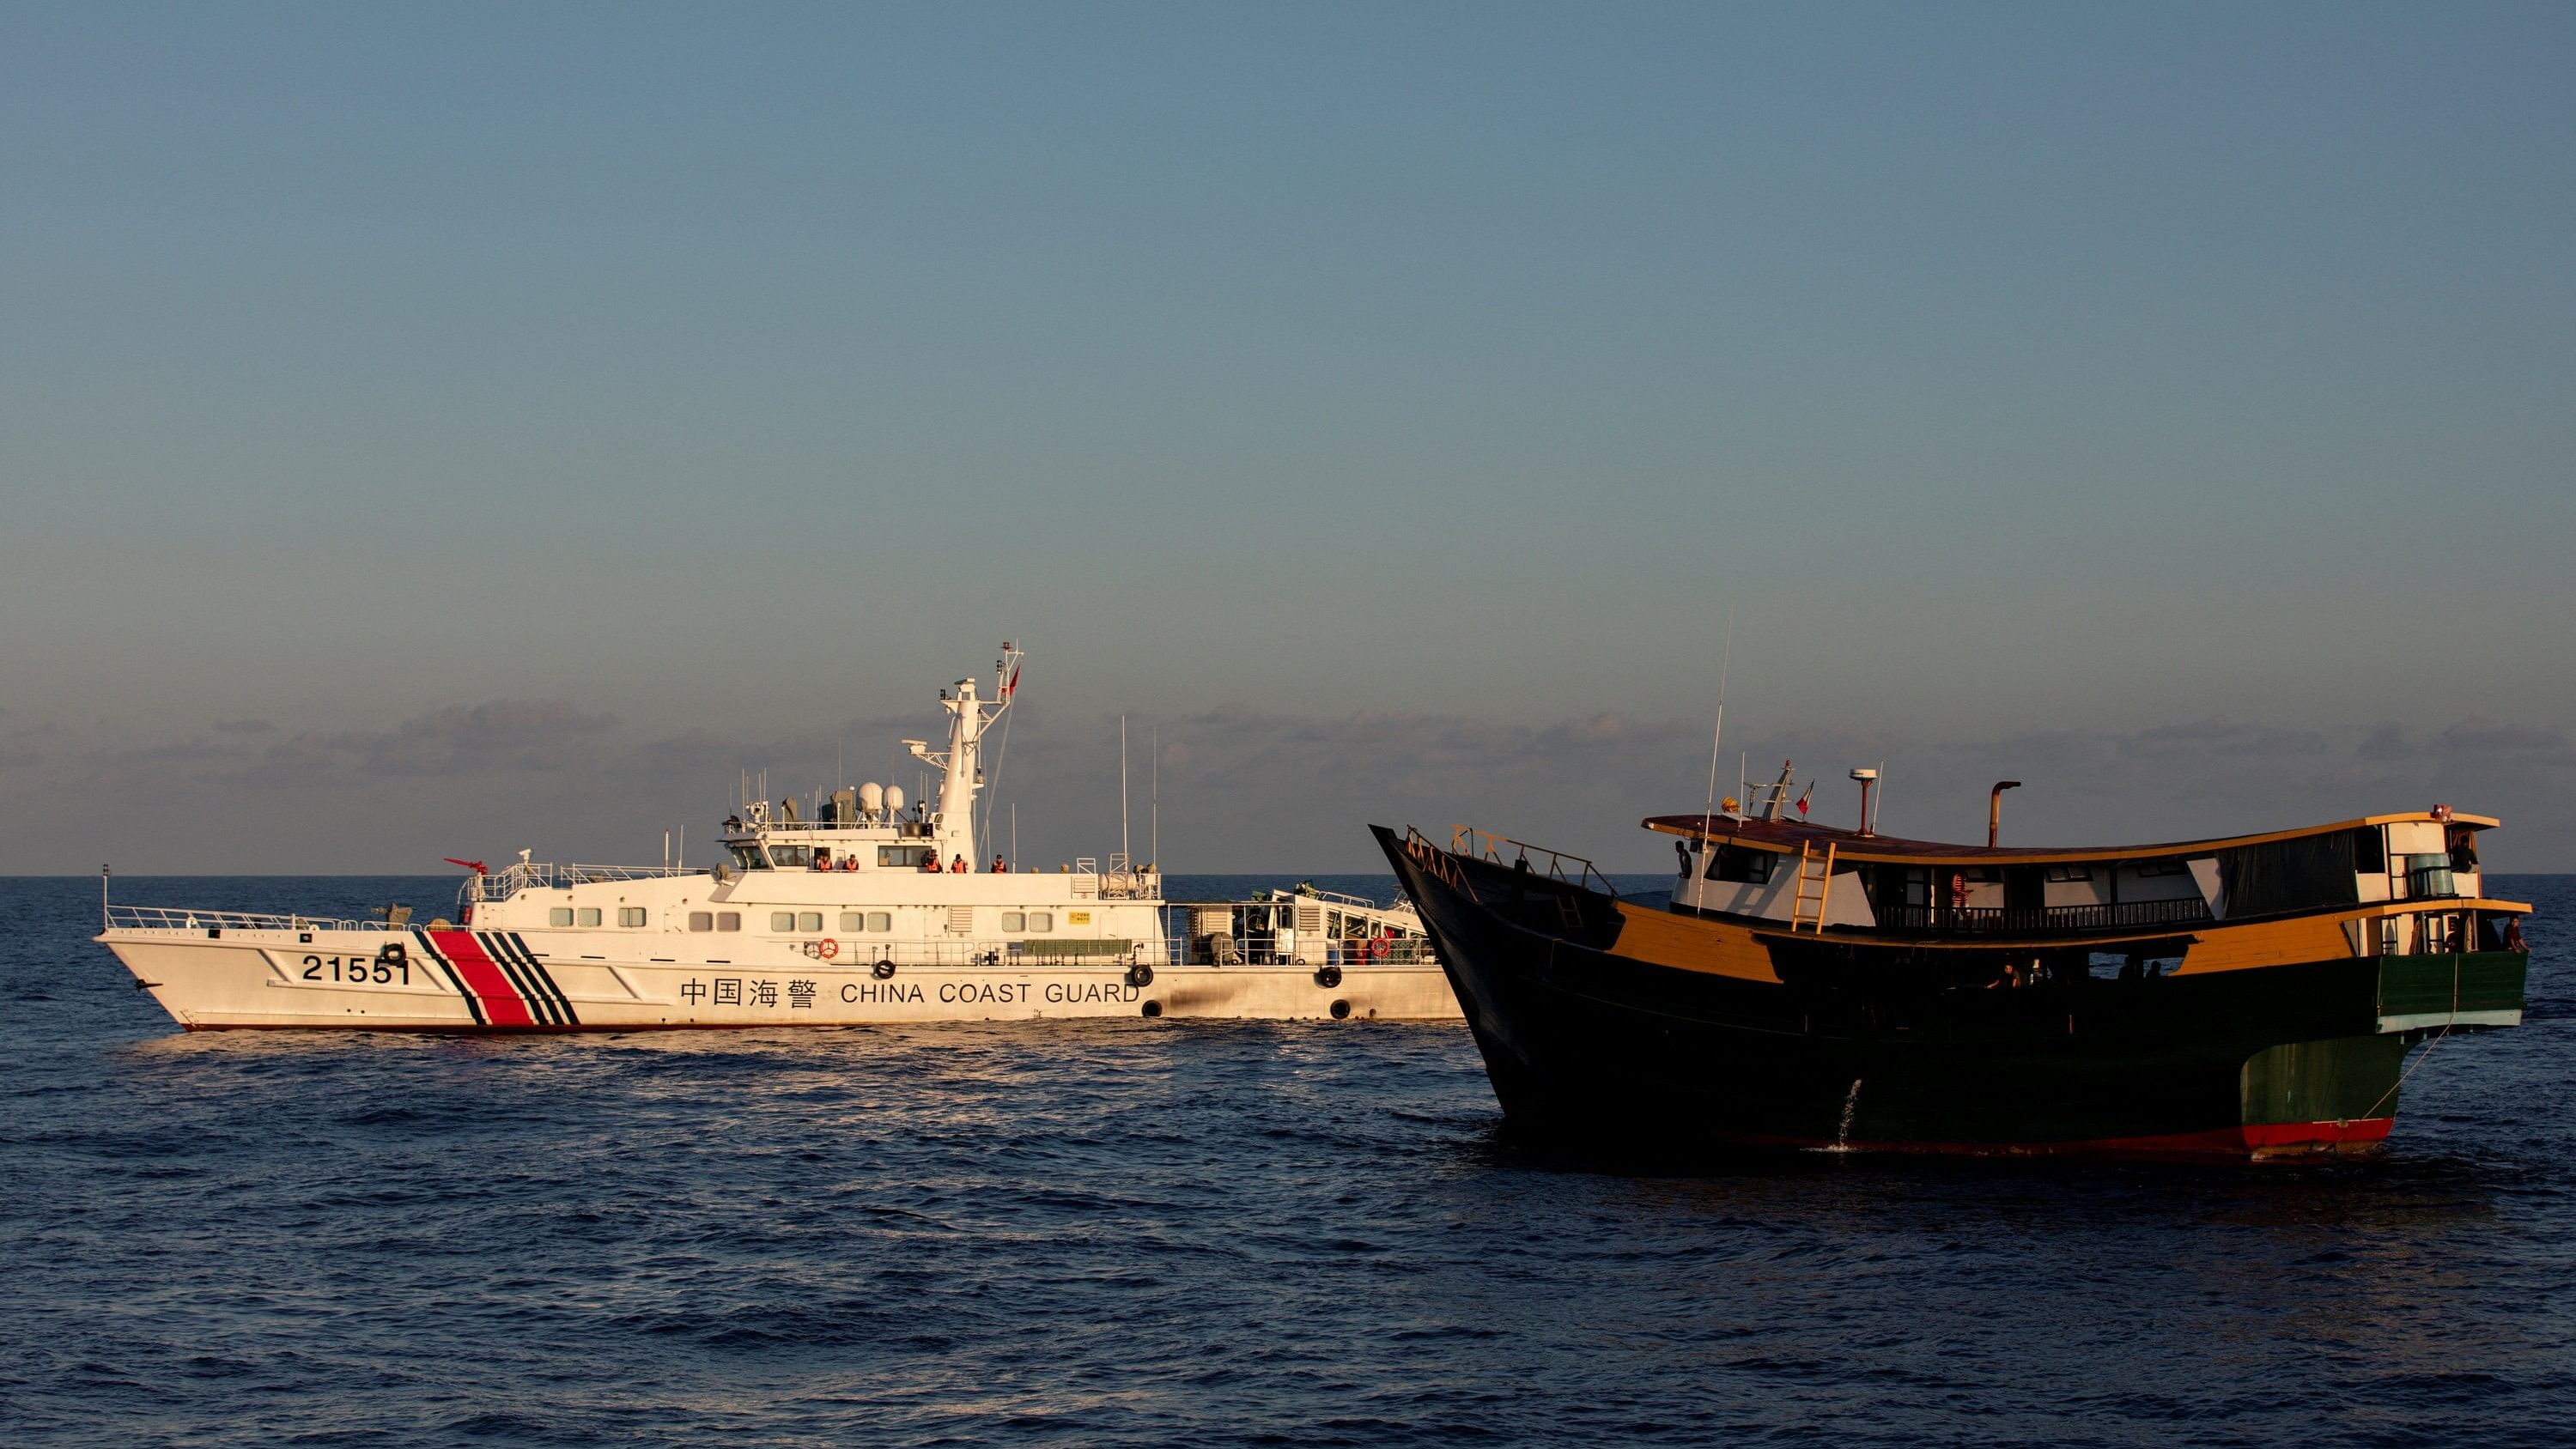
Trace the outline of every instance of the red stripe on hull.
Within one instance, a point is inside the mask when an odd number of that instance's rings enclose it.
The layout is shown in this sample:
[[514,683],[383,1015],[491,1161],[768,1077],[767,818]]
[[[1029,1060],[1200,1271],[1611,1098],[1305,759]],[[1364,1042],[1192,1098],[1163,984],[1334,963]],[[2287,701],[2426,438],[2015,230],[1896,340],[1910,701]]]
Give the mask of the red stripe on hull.
[[1854,1141],[1843,1144],[1811,1142],[1795,1144],[1813,1150],[1883,1153],[2006,1156],[2110,1156],[2251,1159],[2366,1153],[2380,1149],[2391,1131],[2393,1116],[2347,1121],[2244,1125],[2197,1132],[2125,1138],[2019,1143],[1907,1141]]
[[531,1027],[537,1024],[535,1016],[499,966],[493,962],[470,931],[443,931],[427,933],[435,947],[451,964],[481,1003],[488,1025],[495,1027]]

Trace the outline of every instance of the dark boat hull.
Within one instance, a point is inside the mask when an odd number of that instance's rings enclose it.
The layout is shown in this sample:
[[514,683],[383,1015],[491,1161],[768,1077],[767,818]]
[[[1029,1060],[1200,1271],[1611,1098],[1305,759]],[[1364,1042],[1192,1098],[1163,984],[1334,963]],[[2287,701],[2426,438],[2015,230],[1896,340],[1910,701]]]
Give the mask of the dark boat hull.
[[[1917,1152],[2263,1157],[2369,1152],[2381,1147],[2393,1122],[2407,1051],[2425,1032],[2382,1029],[2383,962],[2343,959],[2148,981],[2081,979],[2028,990],[1921,989],[1922,971],[1887,971],[1885,953],[1769,941],[1778,979],[1754,981],[1640,959],[1619,949],[1631,920],[1604,894],[1416,844],[1379,829],[1379,838],[1436,943],[1513,1130],[1579,1149],[1685,1154],[1757,1146]],[[2510,971],[2518,1007],[2521,961],[2486,963]]]

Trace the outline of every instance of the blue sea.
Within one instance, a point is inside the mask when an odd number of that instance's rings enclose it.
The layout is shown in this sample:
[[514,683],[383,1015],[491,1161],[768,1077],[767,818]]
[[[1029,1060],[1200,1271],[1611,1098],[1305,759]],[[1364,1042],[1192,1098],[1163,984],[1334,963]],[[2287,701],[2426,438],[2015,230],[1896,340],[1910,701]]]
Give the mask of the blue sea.
[[[1,1081],[10,1109],[0,1129],[0,1444],[49,1445],[1565,1444],[2556,1445],[2576,1440],[2576,1086],[2569,972],[2576,877],[2523,877],[2501,887],[2538,903],[2528,1024],[2440,1043],[2409,1080],[2386,1158],[2333,1166],[2170,1167],[1794,1157],[1690,1176],[1623,1176],[1526,1157],[1506,1143],[1472,1041],[1458,1025],[1135,1021],[483,1039],[361,1034],[180,1033],[98,945],[95,879],[0,880]],[[120,900],[353,915],[393,898],[444,910],[454,882],[339,878],[119,880]],[[1215,895],[1283,880],[1175,877],[1174,894]],[[1387,879],[1320,881],[1385,898]]]

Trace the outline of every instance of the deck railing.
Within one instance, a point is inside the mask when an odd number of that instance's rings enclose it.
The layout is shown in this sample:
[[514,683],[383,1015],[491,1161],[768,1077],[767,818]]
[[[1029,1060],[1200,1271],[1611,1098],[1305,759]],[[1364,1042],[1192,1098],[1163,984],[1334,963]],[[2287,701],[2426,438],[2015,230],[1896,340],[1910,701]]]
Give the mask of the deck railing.
[[407,931],[413,928],[409,923],[389,926],[385,920],[361,920],[201,909],[142,906],[114,903],[105,907],[105,925],[111,929],[168,930],[255,930],[304,932],[317,931]]
[[1880,928],[1954,934],[2003,934],[2077,932],[2204,923],[2212,919],[2206,903],[2196,897],[2156,901],[2013,908],[1897,905],[1876,907],[1875,913]]
[[710,875],[710,869],[673,866],[631,866],[575,863],[564,868],[565,884]]
[[[1449,852],[1481,859],[1493,864],[1527,868],[1560,883],[1584,889],[1594,889],[1615,899],[1619,894],[1589,859],[1463,825],[1453,825]],[[1548,857],[1543,870],[1531,861],[1532,852]],[[1501,853],[1508,846],[1515,854],[1507,862]]]

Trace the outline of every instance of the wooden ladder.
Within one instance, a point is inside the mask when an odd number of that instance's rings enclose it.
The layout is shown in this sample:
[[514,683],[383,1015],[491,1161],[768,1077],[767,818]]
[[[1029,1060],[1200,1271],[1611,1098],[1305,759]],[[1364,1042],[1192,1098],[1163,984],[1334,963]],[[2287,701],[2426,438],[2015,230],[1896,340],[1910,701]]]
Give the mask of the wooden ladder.
[[[1820,935],[1829,896],[1833,869],[1838,842],[1828,842],[1826,851],[1817,856],[1812,840],[1802,843],[1793,908],[1792,933],[1807,923]],[[1807,913],[1810,901],[1813,905],[1813,915]],[[1822,867],[1811,874],[1810,865]]]

